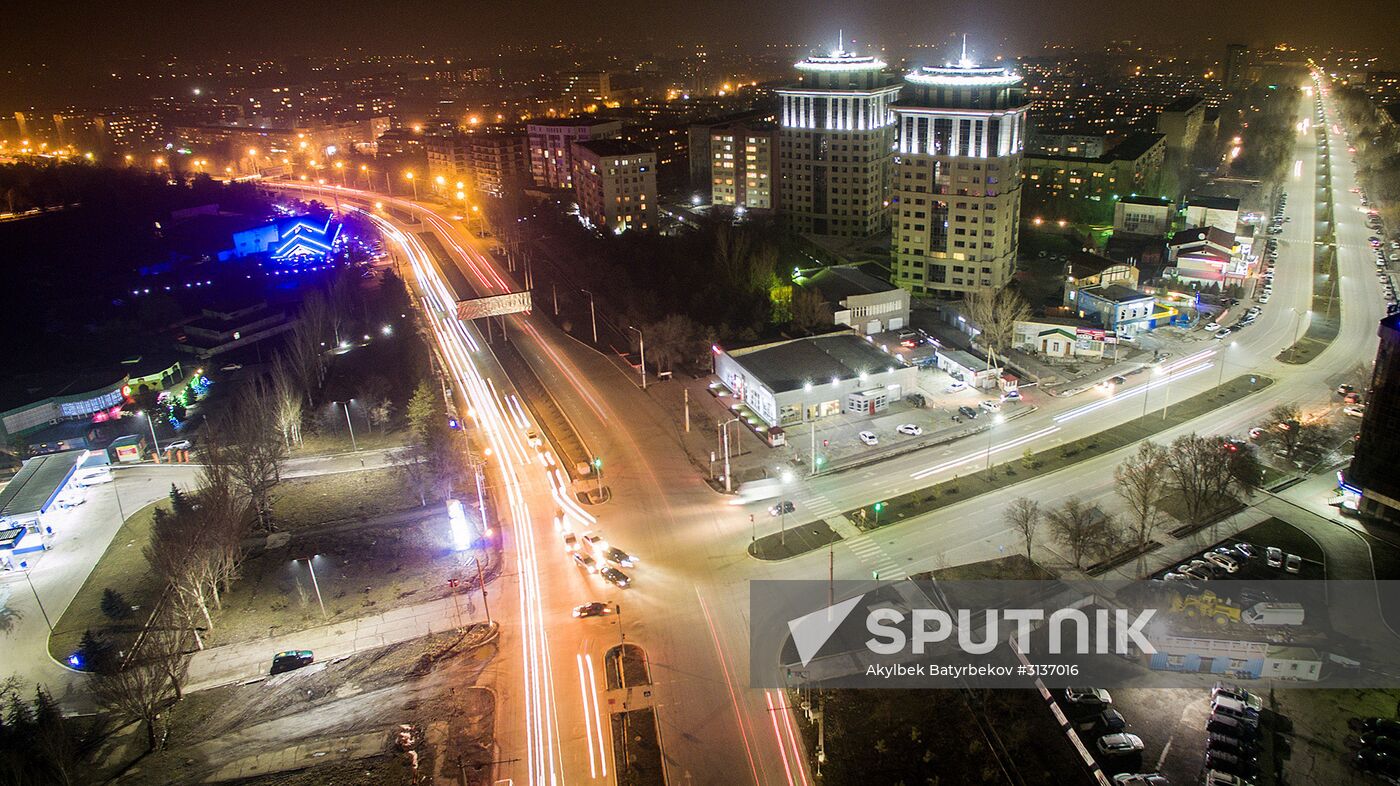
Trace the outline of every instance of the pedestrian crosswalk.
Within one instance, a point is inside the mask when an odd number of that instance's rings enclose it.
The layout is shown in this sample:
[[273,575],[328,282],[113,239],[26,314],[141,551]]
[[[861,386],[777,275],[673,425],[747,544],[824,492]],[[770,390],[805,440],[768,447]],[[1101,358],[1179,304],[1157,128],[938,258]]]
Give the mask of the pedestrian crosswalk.
[[908,577],[900,567],[872,537],[860,531],[842,515],[842,510],[820,493],[797,498],[798,503],[814,516],[824,520],[843,537],[842,541],[870,572],[881,580],[895,580]]

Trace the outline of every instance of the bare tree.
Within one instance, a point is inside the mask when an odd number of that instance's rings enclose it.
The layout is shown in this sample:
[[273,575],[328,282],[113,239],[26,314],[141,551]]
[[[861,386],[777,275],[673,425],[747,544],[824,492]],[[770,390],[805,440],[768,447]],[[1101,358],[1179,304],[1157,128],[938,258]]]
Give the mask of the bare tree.
[[265,394],[278,430],[289,449],[302,443],[302,424],[306,391],[302,388],[292,362],[283,352],[278,352],[273,360],[269,386]]
[[163,739],[159,726],[162,712],[172,700],[169,672],[163,664],[146,661],[132,664],[113,674],[94,675],[92,679],[93,694],[99,706],[122,723],[141,722],[146,733],[148,750],[155,751],[161,747]]
[[150,537],[143,552],[154,573],[165,581],[171,592],[170,598],[184,617],[189,629],[197,631],[200,626],[198,617],[202,617],[205,626],[212,629],[214,625],[210,612],[207,591],[213,570],[204,541],[205,533],[195,517],[193,503],[186,494],[172,486],[170,497],[170,508],[157,508],[154,515]]
[[792,328],[798,332],[805,334],[813,333],[824,326],[833,324],[833,316],[825,300],[819,292],[794,285],[790,307]]
[[1041,511],[1039,503],[1025,497],[1018,497],[1009,504],[1006,512],[1006,516],[1013,529],[1020,537],[1024,546],[1027,559],[1032,559],[1032,551],[1041,520]]
[[409,489],[420,497],[420,506],[426,506],[430,495],[435,493],[437,485],[433,470],[427,460],[425,446],[420,442],[416,441],[411,444],[389,454],[388,458],[391,464],[401,476]]
[[1204,437],[1193,433],[1174,440],[1166,452],[1165,464],[1171,490],[1181,498],[1189,525],[1200,527],[1230,505],[1236,492],[1248,495],[1258,486],[1261,474],[1257,458],[1252,449],[1213,437]]
[[1151,441],[1142,441],[1133,455],[1115,469],[1115,493],[1127,504],[1129,512],[1128,530],[1134,547],[1138,550],[1137,575],[1140,579],[1147,563],[1144,550],[1163,520],[1162,501],[1169,489],[1166,450]]
[[1276,442],[1285,452],[1288,460],[1293,460],[1298,454],[1315,450],[1323,445],[1327,437],[1327,430],[1319,421],[1305,421],[1297,406],[1290,404],[1279,404],[1269,412],[1267,433],[1272,441]]
[[1046,511],[1045,517],[1057,539],[1068,548],[1075,568],[1081,569],[1084,557],[1107,553],[1116,542],[1116,531],[1111,517],[1076,496],[1068,498],[1060,507]]
[[160,667],[164,672],[175,702],[183,698],[183,689],[192,652],[187,645],[192,631],[182,625],[173,611],[164,611],[151,621],[137,651],[133,653],[132,662],[140,661]]
[[226,462],[229,474],[250,497],[259,526],[266,530],[270,528],[270,492],[280,480],[281,467],[287,456],[287,449],[278,432],[271,412],[254,392],[246,392],[235,401],[232,411],[216,426],[224,441],[222,460]]
[[700,327],[690,318],[682,314],[673,313],[656,322],[647,325],[646,332],[648,355],[658,371],[671,371],[677,362],[684,362],[695,358],[700,340]]
[[1008,350],[1014,340],[1016,322],[1028,319],[1032,313],[1031,307],[1019,293],[1007,286],[995,291],[980,289],[971,291],[965,301],[967,316],[981,332],[976,338],[987,350],[989,367],[996,365],[996,358]]

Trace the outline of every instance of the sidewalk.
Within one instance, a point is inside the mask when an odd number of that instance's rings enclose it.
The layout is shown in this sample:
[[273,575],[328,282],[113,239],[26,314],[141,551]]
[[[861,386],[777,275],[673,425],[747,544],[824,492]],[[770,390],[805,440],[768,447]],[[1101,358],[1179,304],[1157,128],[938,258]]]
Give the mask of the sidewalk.
[[190,661],[186,691],[199,691],[267,675],[273,656],[281,651],[307,649],[314,651],[318,663],[366,650],[451,630],[471,622],[484,621],[479,594],[474,593],[470,611],[468,598],[465,594],[392,610],[384,613],[314,627],[282,635],[211,648],[195,653]]

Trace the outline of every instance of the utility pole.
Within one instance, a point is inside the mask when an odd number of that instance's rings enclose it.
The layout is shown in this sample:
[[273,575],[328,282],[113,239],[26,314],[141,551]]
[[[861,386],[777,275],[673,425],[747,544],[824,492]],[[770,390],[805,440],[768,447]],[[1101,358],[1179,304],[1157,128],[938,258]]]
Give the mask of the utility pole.
[[314,590],[324,619],[329,620],[327,615],[314,571],[314,567],[312,563],[314,555],[306,559]]
[[598,338],[596,320],[596,311],[594,295],[590,290],[580,290],[589,296],[590,306],[590,316],[592,331],[593,342],[595,346],[598,344]]
[[637,332],[639,337],[640,359],[640,365],[642,388],[645,391],[647,387],[647,380],[645,364],[645,346],[644,335],[641,329],[629,324],[628,328]]
[[476,564],[480,588],[482,595],[484,612],[487,620],[488,626],[492,624],[491,614],[489,610],[488,597],[481,561],[479,556],[474,556],[473,559]]
[[690,412],[688,390],[688,388],[683,388],[684,409],[685,421],[685,429],[686,433],[690,433],[691,429]]
[[34,596],[37,604],[52,635],[54,629],[53,625],[40,599],[36,589],[33,584],[29,574],[29,569],[25,569],[24,574]]
[[353,426],[348,408],[348,401],[340,402],[344,409],[349,430],[353,450],[358,451],[358,447],[353,430]]

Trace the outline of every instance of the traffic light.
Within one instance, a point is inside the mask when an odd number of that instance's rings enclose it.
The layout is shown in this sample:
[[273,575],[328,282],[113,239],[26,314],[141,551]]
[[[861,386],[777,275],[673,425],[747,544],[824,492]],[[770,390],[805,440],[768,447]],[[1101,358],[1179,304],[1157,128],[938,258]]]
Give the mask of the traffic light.
[[459,583],[459,579],[455,578],[449,578],[447,583],[448,583],[449,588],[454,588],[458,587]]
[[822,442],[824,448],[825,447],[829,447],[829,439],[824,438]]
[[603,464],[601,457],[595,457],[592,462],[595,469],[601,469]]
[[874,503],[873,510],[877,513],[881,512],[885,508],[886,503],[882,501]]

